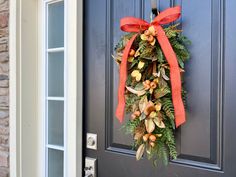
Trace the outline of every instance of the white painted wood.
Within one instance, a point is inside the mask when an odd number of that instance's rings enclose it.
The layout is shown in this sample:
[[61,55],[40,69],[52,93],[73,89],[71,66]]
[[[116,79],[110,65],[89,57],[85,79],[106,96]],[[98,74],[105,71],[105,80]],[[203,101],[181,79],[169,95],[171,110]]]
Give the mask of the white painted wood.
[[[44,76],[42,56],[42,46],[44,45],[42,40],[43,33],[42,28],[43,10],[42,8],[44,0],[10,0],[10,40],[9,49],[11,54],[10,57],[10,169],[11,177],[45,177],[45,161],[44,157],[45,137],[43,126],[46,123],[41,119],[44,115],[42,105],[45,100],[42,99],[44,94],[43,89],[44,85],[39,83]],[[66,12],[68,21],[67,26],[67,49],[66,54],[68,58],[68,72],[67,76],[68,80],[68,93],[67,97],[68,101],[67,110],[68,122],[66,126],[68,129],[66,142],[67,146],[66,166],[71,168],[66,173],[65,177],[82,177],[82,30],[83,8],[82,0],[67,0],[67,8]]]
[[19,0],[15,2],[11,0],[10,11],[10,38],[10,91],[10,140],[10,171],[11,177],[24,177],[33,176],[38,177],[37,168],[36,154],[38,154],[37,129],[38,128],[37,123],[38,118],[37,115],[37,64],[37,16],[37,1],[31,0]]
[[16,177],[19,172],[19,169],[17,165],[17,159],[18,161],[17,153],[18,149],[17,142],[17,138],[20,138],[18,137],[16,127],[17,129],[16,110],[17,112],[16,106],[16,102],[17,102],[16,98],[17,94],[16,73],[16,68],[17,63],[16,60],[17,52],[16,45],[17,39],[16,41],[17,35],[17,30],[16,30],[18,25],[17,22],[17,13],[18,15],[17,8],[17,1],[13,0],[10,0],[10,4],[9,14],[10,12],[9,21],[9,34],[10,32],[9,41],[9,48],[10,58],[9,62],[10,68],[10,75],[9,73],[10,81],[10,90],[9,94],[10,100],[9,107],[10,105],[10,111],[9,115],[10,115],[9,119],[10,123],[9,127],[10,131],[10,143],[9,141],[10,147],[10,158],[9,158],[11,177]]
[[67,0],[66,3],[66,14],[67,19],[66,30],[66,40],[67,47],[66,53],[68,61],[67,64],[67,84],[68,82],[67,91],[68,95],[67,96],[67,120],[68,118],[67,125],[67,148],[67,168],[66,177],[82,177],[82,99],[82,89],[83,85],[82,78],[83,71],[82,66],[82,47],[83,39],[82,35],[83,27],[83,0]]

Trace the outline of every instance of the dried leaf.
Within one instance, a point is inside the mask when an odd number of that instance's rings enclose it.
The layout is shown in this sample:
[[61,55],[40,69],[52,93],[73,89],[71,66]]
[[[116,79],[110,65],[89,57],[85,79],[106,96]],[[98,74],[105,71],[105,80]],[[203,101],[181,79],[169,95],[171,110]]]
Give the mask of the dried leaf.
[[163,87],[161,88],[160,88],[156,90],[155,89],[155,94],[154,95],[156,99],[160,98],[164,96],[165,96],[165,95],[170,93],[170,89],[169,91],[168,87]]
[[155,122],[154,124],[153,119],[146,119],[145,122],[146,129],[148,133],[152,133],[154,131],[155,127]]
[[139,102],[139,109],[141,113],[145,110],[147,103],[148,105],[148,100],[146,95],[142,97]]
[[136,153],[136,160],[140,160],[144,153],[145,149],[145,144],[141,144],[138,149]]
[[162,76],[165,80],[169,80],[169,77],[165,74],[165,70],[166,69],[162,68],[160,70]]
[[130,87],[126,86],[126,89],[130,92],[139,96],[141,96],[145,94],[147,92],[144,90],[136,90]]
[[157,117],[158,118],[154,118],[153,120],[156,125],[160,128],[165,128],[165,124],[164,123],[161,119]]
[[146,62],[139,61],[138,65],[138,69],[142,69],[144,67],[145,63]]
[[146,116],[143,112],[139,118],[141,121],[145,119],[146,117]]
[[140,83],[136,84],[136,85],[134,89],[138,91],[144,90],[144,86],[143,83]]
[[159,82],[158,83],[161,88],[166,87],[168,86],[167,82],[161,77],[158,78]]
[[152,111],[149,116],[151,118],[155,118],[157,115],[157,113],[153,111]]

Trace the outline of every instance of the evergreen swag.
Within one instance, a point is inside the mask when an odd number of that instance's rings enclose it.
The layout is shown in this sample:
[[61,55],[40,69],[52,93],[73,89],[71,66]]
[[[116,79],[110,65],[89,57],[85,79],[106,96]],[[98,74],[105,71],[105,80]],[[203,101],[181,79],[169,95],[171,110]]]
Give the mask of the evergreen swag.
[[[174,135],[175,131],[174,111],[171,94],[171,90],[169,78],[169,67],[164,55],[154,35],[153,36],[154,29],[151,27],[142,34],[140,33],[134,42],[130,51],[128,61],[128,75],[126,83],[126,113],[131,113],[131,117],[124,126],[126,132],[132,134],[134,138],[134,144],[133,142],[134,149],[137,149],[136,158],[138,160],[142,157],[145,151],[148,159],[153,159],[155,165],[158,159],[163,159],[164,164],[168,164],[168,158],[176,159],[177,155]],[[186,46],[190,44],[190,42],[186,37],[181,34],[181,30],[176,27],[180,24],[176,24],[163,28],[176,54],[178,61],[181,73],[184,73],[184,63],[188,60],[190,56]],[[135,34],[133,33],[128,33],[121,38],[115,48],[115,54],[114,58],[117,63],[120,64],[122,57],[122,53],[128,40]],[[186,91],[182,90],[183,99],[184,101]]]

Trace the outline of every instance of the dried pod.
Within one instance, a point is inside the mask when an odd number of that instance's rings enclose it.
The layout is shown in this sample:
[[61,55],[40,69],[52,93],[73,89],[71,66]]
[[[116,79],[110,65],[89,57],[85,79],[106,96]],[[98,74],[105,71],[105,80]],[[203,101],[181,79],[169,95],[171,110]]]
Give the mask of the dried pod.
[[151,88],[154,89],[158,86],[157,85],[155,82],[151,82],[150,85]]
[[156,136],[154,135],[150,135],[149,138],[149,140],[154,142],[155,140],[156,142]]
[[135,50],[133,49],[131,49],[129,53],[129,56],[134,56],[135,54]]
[[133,114],[136,116],[140,116],[141,115],[140,111],[135,111]]
[[148,36],[152,33],[148,30],[145,30],[144,34],[147,36]]
[[143,137],[143,141],[146,142],[149,138],[150,134],[145,134]]
[[151,35],[147,37],[149,38],[148,39],[147,38],[148,42],[150,42],[150,43],[154,41],[154,37]]

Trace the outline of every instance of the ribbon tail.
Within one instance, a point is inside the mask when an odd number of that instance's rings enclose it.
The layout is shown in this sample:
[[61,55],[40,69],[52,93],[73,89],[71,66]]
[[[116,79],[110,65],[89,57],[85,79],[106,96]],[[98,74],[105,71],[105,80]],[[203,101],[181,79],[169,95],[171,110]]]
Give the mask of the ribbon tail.
[[185,110],[184,105],[182,100],[181,87],[181,80],[180,71],[178,63],[177,58],[167,37],[162,27],[161,26],[157,26],[156,28],[157,34],[157,38],[160,45],[165,56],[170,67],[170,76],[172,95],[172,99],[174,108],[175,118],[176,127],[180,126],[182,124],[186,121],[185,114]]
[[124,118],[125,108],[125,89],[127,77],[127,61],[129,53],[129,52],[134,41],[138,34],[135,34],[128,42],[125,47],[124,51],[123,52],[122,60],[120,66],[119,86],[118,91],[118,105],[116,109],[116,116],[120,122],[123,122]]

